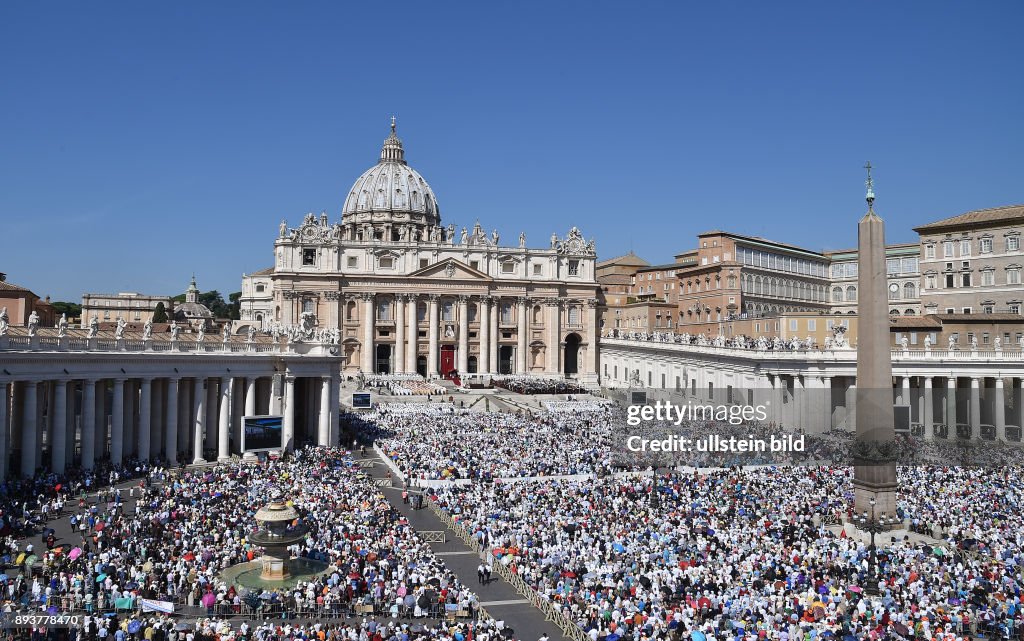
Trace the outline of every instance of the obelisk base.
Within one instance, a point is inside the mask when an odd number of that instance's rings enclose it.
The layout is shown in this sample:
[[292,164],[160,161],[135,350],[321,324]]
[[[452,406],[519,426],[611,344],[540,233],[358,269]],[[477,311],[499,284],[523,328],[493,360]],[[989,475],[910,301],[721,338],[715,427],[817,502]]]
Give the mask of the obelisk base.
[[871,498],[875,500],[874,513],[876,519],[886,516],[895,519],[897,506],[896,463],[892,462],[878,465],[861,465],[855,467],[854,493],[855,519],[867,512],[869,519],[872,514]]

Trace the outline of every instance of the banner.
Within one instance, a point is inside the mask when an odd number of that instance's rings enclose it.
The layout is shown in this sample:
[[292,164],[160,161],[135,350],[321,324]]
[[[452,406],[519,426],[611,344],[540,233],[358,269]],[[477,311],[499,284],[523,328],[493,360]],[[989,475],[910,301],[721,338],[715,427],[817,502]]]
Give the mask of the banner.
[[140,605],[144,613],[154,611],[170,614],[173,614],[174,610],[174,605],[172,602],[147,599],[140,599]]

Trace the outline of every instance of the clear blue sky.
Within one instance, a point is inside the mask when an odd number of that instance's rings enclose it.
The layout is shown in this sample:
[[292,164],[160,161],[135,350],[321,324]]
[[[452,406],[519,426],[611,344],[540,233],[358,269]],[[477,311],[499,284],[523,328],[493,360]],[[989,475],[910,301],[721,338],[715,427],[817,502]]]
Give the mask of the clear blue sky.
[[410,162],[432,183],[446,222],[470,226],[476,218],[511,241],[522,229],[534,245],[577,224],[606,258],[633,250],[656,263],[695,245],[695,233],[717,227],[822,249],[853,246],[856,220],[863,212],[863,163],[875,164],[877,203],[892,241],[913,241],[912,226],[978,208],[1024,202],[1024,57],[1020,45],[1023,2],[577,2],[554,3],[350,2],[7,2],[0,4],[0,54],[4,94],[0,104],[0,268],[12,281],[59,300],[78,300],[84,291],[183,292],[193,270],[203,290],[237,291],[241,274],[272,264],[272,243],[282,216],[296,225],[305,212],[327,210],[333,222],[354,179],[375,162],[393,113]]

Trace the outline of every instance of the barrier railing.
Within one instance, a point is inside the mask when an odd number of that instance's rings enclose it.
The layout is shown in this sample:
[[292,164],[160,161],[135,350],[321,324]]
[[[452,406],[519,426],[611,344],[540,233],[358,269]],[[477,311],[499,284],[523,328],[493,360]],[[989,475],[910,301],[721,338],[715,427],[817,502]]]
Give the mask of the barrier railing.
[[556,609],[551,602],[529,586],[521,577],[502,562],[494,557],[492,553],[483,549],[478,539],[472,536],[468,529],[458,522],[447,512],[440,507],[431,499],[428,503],[430,508],[447,527],[453,531],[470,547],[476,552],[486,556],[487,560],[503,579],[511,585],[516,591],[529,600],[531,604],[543,613],[546,621],[556,624],[564,635],[573,641],[590,641],[590,637],[565,614]]

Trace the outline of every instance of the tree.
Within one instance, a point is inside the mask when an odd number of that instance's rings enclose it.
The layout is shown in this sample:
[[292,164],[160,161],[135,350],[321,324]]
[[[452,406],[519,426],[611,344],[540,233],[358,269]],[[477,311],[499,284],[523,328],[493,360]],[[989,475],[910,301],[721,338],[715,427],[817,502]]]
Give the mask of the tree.
[[230,304],[228,305],[229,311],[229,318],[236,320],[240,319],[240,301],[241,291],[229,294],[229,298]]
[[50,303],[54,307],[56,314],[66,314],[69,319],[80,317],[81,313],[81,305],[77,303],[60,301]]
[[168,322],[168,317],[164,303],[160,301],[155,308],[152,321],[154,323],[164,323]]

